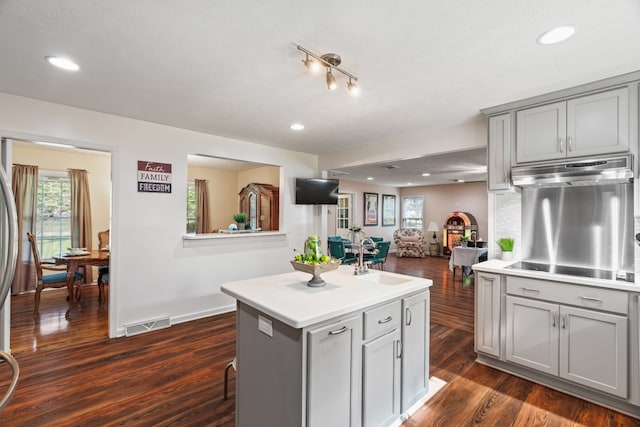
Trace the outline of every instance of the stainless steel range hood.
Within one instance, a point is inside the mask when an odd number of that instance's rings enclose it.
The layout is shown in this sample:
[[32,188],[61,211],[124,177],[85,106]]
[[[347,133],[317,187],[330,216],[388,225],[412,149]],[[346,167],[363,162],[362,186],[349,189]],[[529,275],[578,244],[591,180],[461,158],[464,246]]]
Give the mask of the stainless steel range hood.
[[512,182],[514,186],[525,187],[541,187],[602,184],[609,183],[633,182],[633,173],[632,156],[629,154],[611,157],[584,158],[550,162],[527,166],[518,166],[511,169]]

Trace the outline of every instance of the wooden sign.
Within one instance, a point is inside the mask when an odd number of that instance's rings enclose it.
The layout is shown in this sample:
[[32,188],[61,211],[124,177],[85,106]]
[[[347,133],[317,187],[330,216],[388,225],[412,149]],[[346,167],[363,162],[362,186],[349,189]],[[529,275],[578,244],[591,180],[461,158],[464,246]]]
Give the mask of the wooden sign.
[[171,193],[171,164],[153,162],[143,161],[138,161],[138,170],[137,174],[138,188],[138,192],[165,193]]

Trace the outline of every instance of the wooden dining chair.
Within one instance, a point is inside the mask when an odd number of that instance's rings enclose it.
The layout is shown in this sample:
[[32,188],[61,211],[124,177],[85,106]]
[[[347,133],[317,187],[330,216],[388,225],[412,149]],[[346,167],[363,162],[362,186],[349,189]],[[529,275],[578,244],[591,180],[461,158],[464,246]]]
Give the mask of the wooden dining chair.
[[[99,291],[99,300],[103,302],[103,293],[104,287],[103,282],[105,279],[105,275],[107,275],[106,281],[108,281],[109,266],[99,266],[98,269],[98,276],[97,283]],[[102,250],[110,246],[110,230],[105,230],[98,233],[98,249]]]
[[[35,237],[32,233],[27,233],[27,237],[31,245],[36,269],[37,280],[35,294],[35,298],[34,317],[38,317],[41,293],[44,288],[59,288],[67,286],[67,274],[65,266],[56,266],[53,261],[41,260],[38,251]],[[74,283],[77,289],[80,289],[82,285],[83,274],[77,271],[74,275]],[[60,273],[45,275],[43,274],[43,270],[56,271]]]

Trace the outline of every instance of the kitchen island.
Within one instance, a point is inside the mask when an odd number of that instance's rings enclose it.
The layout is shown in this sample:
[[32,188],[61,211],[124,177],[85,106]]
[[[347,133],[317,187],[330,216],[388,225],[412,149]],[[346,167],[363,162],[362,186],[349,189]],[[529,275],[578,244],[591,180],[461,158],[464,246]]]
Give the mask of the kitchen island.
[[393,425],[408,417],[429,390],[429,288],[433,283],[427,279],[371,270],[368,274],[354,275],[352,267],[342,266],[335,270],[321,274],[327,286],[317,288],[306,286],[310,274],[294,272],[228,283],[222,286],[222,291],[237,299],[237,337],[236,426],[330,426]]

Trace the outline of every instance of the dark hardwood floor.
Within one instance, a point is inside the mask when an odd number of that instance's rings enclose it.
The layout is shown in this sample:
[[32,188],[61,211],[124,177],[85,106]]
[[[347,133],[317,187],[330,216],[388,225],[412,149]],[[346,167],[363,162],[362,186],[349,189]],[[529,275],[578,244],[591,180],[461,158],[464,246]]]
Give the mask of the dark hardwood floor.
[[[107,339],[106,312],[98,306],[96,286],[85,287],[80,310],[74,309],[70,322],[64,319],[64,289],[43,293],[40,322],[34,322],[31,312],[33,308],[33,295],[12,297],[12,350],[21,367],[21,376],[17,391],[8,407],[0,415],[0,426],[234,426],[234,383],[232,374],[230,400],[223,401],[223,375],[225,364],[233,358],[235,351],[235,313],[230,313],[176,325],[170,328],[126,338]],[[640,421],[621,414],[476,363],[473,348],[473,311],[474,285],[464,286],[458,275],[454,281],[444,258],[411,259],[390,255],[385,267],[389,271],[430,278],[435,282],[431,290],[431,374],[447,382],[446,386],[403,425],[410,426],[640,426]],[[0,393],[4,393],[8,382],[8,368],[0,365]]]

